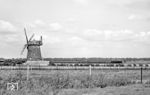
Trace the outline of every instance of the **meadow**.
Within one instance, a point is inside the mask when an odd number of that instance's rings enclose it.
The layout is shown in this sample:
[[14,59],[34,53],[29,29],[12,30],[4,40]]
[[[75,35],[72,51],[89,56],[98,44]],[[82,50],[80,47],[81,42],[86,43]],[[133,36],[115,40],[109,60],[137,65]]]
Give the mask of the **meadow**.
[[[25,70],[1,70],[0,73],[0,95],[99,95],[100,92],[105,94],[100,94],[102,95],[109,95],[109,94],[104,93],[105,92],[114,92],[114,93],[110,95],[121,95],[121,94],[116,94],[115,90],[119,92],[120,91],[116,89],[118,89],[122,90],[122,93],[123,93],[127,92],[121,89],[123,89],[127,90],[129,88],[133,86],[135,86],[136,87],[132,91],[143,93],[139,91],[141,91],[142,88],[145,93],[145,89],[149,89],[150,83],[150,71],[148,70],[143,70],[143,84],[140,83],[141,76],[140,69],[138,70],[113,70],[109,69],[111,70],[92,70],[90,75],[89,70],[29,70],[29,73]],[[12,91],[6,89],[6,84],[12,82],[17,82],[18,84],[18,90]],[[123,95],[135,95],[133,94],[127,93],[129,94],[122,94]],[[146,90],[147,91],[149,92],[150,90]],[[146,95],[150,95],[148,94],[143,94]],[[138,93],[134,94],[138,95]],[[140,85],[141,86],[136,86],[138,85]],[[89,94],[92,93],[94,94]]]

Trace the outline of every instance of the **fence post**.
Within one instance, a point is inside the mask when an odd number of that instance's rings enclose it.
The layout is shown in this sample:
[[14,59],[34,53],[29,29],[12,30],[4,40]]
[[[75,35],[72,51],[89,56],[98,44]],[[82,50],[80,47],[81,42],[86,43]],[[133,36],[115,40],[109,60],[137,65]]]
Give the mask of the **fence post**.
[[27,82],[29,79],[29,65],[27,65]]
[[141,65],[141,85],[143,82],[143,78],[142,80],[143,74],[142,76],[143,72],[143,69]]
[[89,71],[91,77],[91,65],[89,65]]
[[89,88],[91,88],[92,76],[92,68],[90,63],[89,68],[89,76],[90,74],[89,79]]

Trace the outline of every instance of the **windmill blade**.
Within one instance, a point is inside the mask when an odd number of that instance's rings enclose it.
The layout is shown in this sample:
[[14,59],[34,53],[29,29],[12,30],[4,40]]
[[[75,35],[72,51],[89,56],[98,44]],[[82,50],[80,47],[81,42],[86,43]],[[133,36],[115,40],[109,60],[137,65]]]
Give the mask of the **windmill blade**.
[[28,39],[25,27],[24,30],[26,38],[27,43],[28,45]]
[[42,40],[43,40],[42,37],[42,35],[40,41],[42,46],[43,43]]
[[31,41],[34,36],[34,34],[30,37],[29,41]]
[[41,43],[42,41],[42,35],[41,37]]
[[21,56],[22,55],[24,51],[27,46],[27,44],[25,44],[21,52]]

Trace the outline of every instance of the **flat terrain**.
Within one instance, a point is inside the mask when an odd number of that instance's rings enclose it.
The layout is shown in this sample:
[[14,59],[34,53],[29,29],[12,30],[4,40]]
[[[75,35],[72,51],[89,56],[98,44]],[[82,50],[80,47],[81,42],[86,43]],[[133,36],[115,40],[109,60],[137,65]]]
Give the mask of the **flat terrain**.
[[147,85],[135,84],[137,85],[132,85],[117,87],[110,87],[102,88],[86,89],[70,89],[59,91],[61,92],[57,95],[150,95],[150,87]]
[[[89,70],[29,70],[29,73],[25,70],[0,70],[0,95],[150,95],[150,70],[143,70],[143,74],[142,78],[143,80],[143,84],[140,84],[141,74],[140,68],[139,70],[92,70],[91,75]],[[18,88],[19,86],[19,89],[15,91],[10,91],[6,89],[7,83],[9,83],[10,82],[17,82],[19,83]]]
[[16,91],[16,92],[14,91],[10,93],[12,94],[8,94],[8,91],[7,94],[0,94],[2,95],[150,95],[150,86],[148,85],[135,84],[133,85],[124,86],[118,87],[114,87],[98,88],[94,88],[78,89],[62,89],[60,90],[55,94],[51,91],[48,91],[48,93],[44,93],[44,91],[42,92],[37,92],[39,91],[30,93],[29,92],[23,93],[20,91]]
[[[61,74],[65,76],[75,77],[76,76],[86,76],[84,75],[88,76],[90,75],[90,71],[88,70],[29,70],[29,72],[26,71],[28,70],[0,70],[0,77],[7,78],[8,76],[12,76],[16,74],[16,73],[20,73],[24,75],[24,77],[25,75],[26,77],[28,72],[28,75],[30,78],[37,77],[45,77],[52,76],[56,74]],[[140,69],[136,70],[113,70],[109,69],[111,70],[107,69],[109,70],[92,70],[91,72],[91,76],[94,76],[92,77],[97,76],[104,75],[106,77],[111,77],[109,78],[116,76],[127,78],[131,80],[137,81],[141,79],[141,71]],[[144,82],[144,80],[147,81],[145,80],[149,81],[150,79],[150,70],[143,69],[142,74],[142,78]]]

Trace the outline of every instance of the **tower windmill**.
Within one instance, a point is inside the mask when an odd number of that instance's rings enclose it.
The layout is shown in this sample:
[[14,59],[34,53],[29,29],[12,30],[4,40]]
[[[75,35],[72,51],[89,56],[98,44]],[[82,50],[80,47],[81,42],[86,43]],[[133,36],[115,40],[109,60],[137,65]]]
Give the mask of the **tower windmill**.
[[33,36],[34,38],[34,33],[30,38],[29,40],[26,32],[26,29],[24,28],[25,35],[26,39],[26,44],[25,44],[23,49],[21,53],[22,55],[25,49],[27,49],[27,61],[38,61],[42,60],[41,51],[40,47],[43,43],[42,42],[42,35],[40,39],[41,40],[32,40]]

